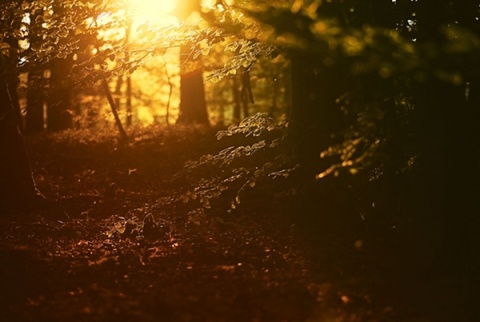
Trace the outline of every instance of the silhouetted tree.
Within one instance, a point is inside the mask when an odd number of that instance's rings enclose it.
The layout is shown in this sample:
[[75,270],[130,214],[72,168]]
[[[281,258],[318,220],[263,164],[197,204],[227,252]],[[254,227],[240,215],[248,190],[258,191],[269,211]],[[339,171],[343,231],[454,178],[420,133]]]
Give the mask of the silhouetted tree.
[[68,57],[66,58],[57,58],[52,60],[49,65],[50,76],[48,80],[49,82],[47,101],[47,129],[50,131],[61,131],[72,127],[72,106],[71,102],[73,89],[71,85],[68,81],[68,77],[70,74],[70,70],[73,63],[72,58]]
[[[191,43],[187,43],[180,46],[180,97],[179,116],[176,123],[183,124],[187,124],[196,123],[206,125],[210,124],[208,116],[207,107],[205,97],[205,91],[203,75],[203,69],[200,57],[195,57],[194,53],[195,45]],[[176,15],[185,22],[191,14],[196,11],[200,11],[200,1],[196,0],[180,1],[177,7]]]
[[20,132],[21,124],[17,93],[17,78],[16,69],[17,57],[15,48],[7,42],[1,41],[2,50],[0,52],[0,211],[5,212],[9,210],[13,207],[24,206],[29,206],[41,200],[41,196],[37,193],[33,179],[28,158],[22,136]]
[[26,97],[27,101],[25,123],[25,131],[28,133],[35,133],[40,132],[44,130],[44,113],[45,93],[45,89],[43,85],[45,84],[44,75],[44,70],[40,67],[41,68],[30,69],[28,75],[28,85]]
[[[367,210],[369,214],[381,214],[385,219],[383,229],[388,230],[393,226],[392,219],[403,224],[407,235],[417,229],[415,243],[425,238],[430,243],[443,244],[442,254],[459,260],[465,268],[470,260],[479,262],[479,257],[473,253],[480,243],[473,228],[479,225],[478,215],[480,208],[475,196],[479,193],[480,177],[471,153],[480,149],[479,112],[480,46],[479,19],[480,1],[399,0],[395,1],[370,0],[366,1],[346,0],[316,2],[317,6],[309,6],[307,1],[301,8],[292,6],[266,8],[249,13],[256,19],[273,27],[290,55],[292,63],[292,132],[297,143],[297,153],[301,162],[314,170],[326,167],[317,177],[322,178],[328,175],[357,174],[364,192],[373,187],[371,197],[376,206]],[[425,256],[436,256],[438,248]]]
[[[27,127],[30,132],[43,130],[43,102],[50,103],[50,127],[54,129],[66,128],[70,118],[64,116],[69,103],[71,87],[67,83],[68,71],[72,65],[71,61],[67,61],[67,57],[71,57],[78,50],[79,38],[89,41],[94,41],[99,28],[84,23],[89,18],[96,18],[104,11],[111,11],[111,7],[102,1],[93,3],[88,1],[70,2],[66,3],[65,10],[57,10],[65,2],[55,3],[57,11],[51,9],[53,5],[38,1],[1,1],[0,6],[0,56],[1,60],[0,73],[0,207],[7,210],[12,207],[34,206],[44,199],[36,190],[21,132],[22,124],[17,93],[18,75],[19,71],[30,72],[28,97],[30,101],[31,113],[27,118]],[[92,79],[105,78],[107,73],[96,75],[92,66],[99,62],[104,62],[112,53],[106,52],[93,59],[89,57],[77,65],[77,71],[90,67],[90,75],[74,75]],[[43,73],[48,70],[51,74],[48,91],[45,85],[47,80]],[[52,111],[52,106],[59,107],[58,114]],[[88,80],[76,79],[77,84]],[[89,43],[89,48],[96,45]],[[48,98],[43,93],[50,93]],[[85,46],[79,50],[85,50]],[[119,45],[116,49],[121,50]]]

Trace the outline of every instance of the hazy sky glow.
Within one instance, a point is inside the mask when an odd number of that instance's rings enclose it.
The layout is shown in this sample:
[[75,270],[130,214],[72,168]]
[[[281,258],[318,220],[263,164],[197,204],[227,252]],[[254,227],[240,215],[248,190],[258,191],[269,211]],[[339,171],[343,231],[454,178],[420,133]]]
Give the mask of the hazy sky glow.
[[150,21],[155,22],[163,19],[165,15],[167,15],[172,12],[175,8],[177,4],[177,0],[144,0],[138,1],[132,0],[131,3],[132,8],[134,11],[135,20],[139,21],[143,20],[143,22]]

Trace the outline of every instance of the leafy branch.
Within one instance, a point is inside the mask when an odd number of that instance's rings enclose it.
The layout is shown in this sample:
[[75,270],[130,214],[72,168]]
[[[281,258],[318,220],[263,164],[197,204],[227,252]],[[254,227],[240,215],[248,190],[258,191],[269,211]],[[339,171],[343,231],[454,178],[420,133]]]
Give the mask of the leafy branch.
[[[208,154],[195,161],[187,162],[179,177],[188,182],[194,182],[189,188],[178,196],[177,200],[184,203],[196,202],[199,207],[206,209],[210,209],[214,203],[222,208],[226,207],[232,210],[237,209],[247,191],[254,189],[258,191],[267,186],[274,190],[273,180],[281,178],[288,178],[297,168],[289,152],[289,146],[287,138],[287,122],[278,123],[262,112],[255,115],[247,118],[238,125],[232,125],[228,129],[217,133],[217,139],[222,140],[229,138],[237,141],[239,145],[233,145],[221,150],[216,154]],[[277,191],[282,186],[276,185]]]

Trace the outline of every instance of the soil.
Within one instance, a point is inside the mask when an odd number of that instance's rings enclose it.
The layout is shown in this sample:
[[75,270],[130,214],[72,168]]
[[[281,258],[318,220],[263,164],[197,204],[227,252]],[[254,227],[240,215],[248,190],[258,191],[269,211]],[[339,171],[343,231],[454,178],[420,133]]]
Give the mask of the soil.
[[113,139],[103,140],[79,133],[41,136],[27,139],[37,186],[47,199],[41,204],[3,212],[0,221],[0,321],[141,321],[461,321],[477,321],[476,295],[480,294],[471,275],[437,265],[435,258],[405,247],[399,247],[366,230],[358,213],[346,210],[343,198],[330,198],[343,193],[341,188],[329,187],[328,197],[300,195],[278,197],[252,196],[249,203],[233,211],[214,207],[205,213],[186,204],[171,203],[180,188],[175,176],[186,162],[219,148],[212,131],[195,132],[169,130],[154,136],[139,135],[126,146],[120,147]]

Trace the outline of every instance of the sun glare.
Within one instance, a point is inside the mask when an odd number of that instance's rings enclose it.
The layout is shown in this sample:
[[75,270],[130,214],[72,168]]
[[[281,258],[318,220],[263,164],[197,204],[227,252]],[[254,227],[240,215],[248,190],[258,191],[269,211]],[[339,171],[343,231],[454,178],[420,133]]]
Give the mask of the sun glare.
[[177,0],[130,0],[134,11],[135,20],[139,22],[148,22],[146,21],[155,22],[159,22],[165,18],[165,16],[173,12],[177,4]]

